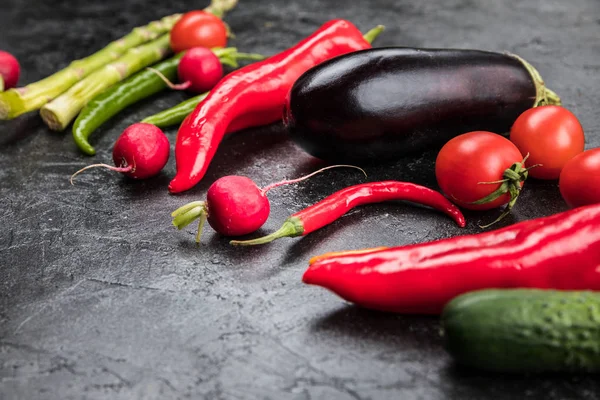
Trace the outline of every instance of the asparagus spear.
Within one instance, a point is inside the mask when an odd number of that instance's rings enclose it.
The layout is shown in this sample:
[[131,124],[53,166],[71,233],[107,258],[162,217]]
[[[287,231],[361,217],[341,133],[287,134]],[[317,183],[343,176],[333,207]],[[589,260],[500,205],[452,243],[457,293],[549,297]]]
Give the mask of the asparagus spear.
[[120,58],[113,62],[102,67],[74,85],[60,96],[44,105],[40,111],[43,121],[53,130],[63,131],[88,102],[97,95],[112,85],[128,77],[134,73],[163,59],[171,50],[169,44],[169,34],[166,34],[151,42],[129,50]]
[[[24,113],[38,109],[51,100],[64,92],[76,83],[101,67],[119,58],[130,49],[155,39],[169,31],[182,14],[174,14],[152,22],[145,26],[133,29],[129,34],[111,43],[104,48],[88,57],[74,61],[66,68],[44,79],[21,88],[13,89],[0,93],[0,120],[12,119]],[[237,5],[237,0],[211,0],[211,3],[205,10],[220,17]]]
[[118,58],[128,50],[155,38],[169,31],[174,24],[179,18],[181,14],[176,14],[164,18],[159,21],[154,21],[146,26],[136,28],[130,33],[124,37],[111,43],[100,51],[86,58],[74,61],[66,68],[44,79],[21,88],[12,89],[0,94],[0,119],[12,119],[24,113],[38,109],[51,99],[59,95],[73,85],[100,67]]

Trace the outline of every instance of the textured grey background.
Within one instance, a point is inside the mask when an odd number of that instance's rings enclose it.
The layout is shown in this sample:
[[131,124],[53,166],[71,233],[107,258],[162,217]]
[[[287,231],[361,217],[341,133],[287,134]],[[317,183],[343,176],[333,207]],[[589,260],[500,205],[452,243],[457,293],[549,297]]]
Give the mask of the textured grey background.
[[[68,183],[68,175],[90,162],[109,162],[112,142],[127,125],[185,98],[178,92],[152,98],[117,117],[94,136],[99,153],[93,160],[78,154],[69,133],[49,133],[35,113],[0,126],[0,399],[153,399],[182,398],[239,399],[488,399],[537,398],[541,399],[600,398],[598,378],[552,376],[531,378],[488,375],[455,367],[440,345],[437,318],[382,314],[356,309],[321,288],[304,286],[299,280],[310,256],[329,251],[419,242],[463,233],[441,214],[403,204],[386,204],[364,207],[307,238],[283,240],[265,247],[247,249],[233,248],[207,228],[200,249],[194,245],[192,229],[179,233],[170,224],[170,211],[187,201],[203,198],[209,183],[226,174],[248,175],[261,185],[314,170],[319,165],[288,141],[280,124],[235,134],[224,142],[203,182],[191,192],[178,197],[167,195],[166,186],[174,171],[174,159],[159,177],[143,182],[133,182],[101,170],[81,176],[75,187]],[[377,45],[477,48],[517,53],[536,65],[550,86],[562,96],[566,105],[580,118],[587,134],[587,147],[600,146],[600,3],[596,0],[506,2],[466,0],[435,2],[380,0],[344,4],[339,1],[244,0],[227,18],[238,38],[231,42],[243,50],[271,54],[289,47],[331,18],[348,18],[364,31],[379,23],[388,26]],[[204,7],[203,2],[123,0],[89,2],[81,0],[43,1],[3,0],[0,15],[0,48],[13,52],[23,62],[22,84],[34,81],[97,49],[136,26],[173,12]],[[361,182],[360,173],[333,170],[299,185],[271,191],[272,215],[262,232],[274,230],[290,214],[347,185]],[[565,210],[555,183],[530,181],[509,223]],[[436,188],[433,170],[434,151],[386,166],[368,169],[370,180],[390,179],[409,180]],[[497,214],[492,212],[468,215],[470,233]],[[166,132],[173,142],[176,130]]]

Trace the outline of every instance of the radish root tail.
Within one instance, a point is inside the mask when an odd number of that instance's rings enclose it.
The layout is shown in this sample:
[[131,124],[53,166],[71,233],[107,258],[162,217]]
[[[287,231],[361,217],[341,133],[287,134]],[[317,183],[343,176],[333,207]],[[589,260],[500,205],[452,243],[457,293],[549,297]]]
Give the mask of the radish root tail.
[[116,167],[106,164],[101,163],[97,164],[93,164],[85,167],[77,171],[72,175],[71,174],[70,181],[71,185],[74,185],[74,180],[73,182],[74,177],[87,170],[93,168],[97,168],[99,167],[109,169],[109,170],[122,173],[131,172],[133,168],[134,167],[130,165],[126,167]]
[[267,186],[262,189],[263,193],[266,194],[270,190],[277,187],[285,185],[297,183],[305,180],[324,171],[335,168],[352,168],[360,170],[367,178],[367,174],[362,168],[352,165],[345,165],[341,164],[339,165],[334,165],[322,168],[307,175],[294,179],[288,180],[284,180],[279,182],[273,183]]
[[151,71],[160,77],[169,88],[175,90],[184,90],[188,89],[191,85],[191,82],[189,81],[184,82],[179,84],[175,84],[170,81],[166,76],[159,71],[154,68],[150,67],[146,68]]

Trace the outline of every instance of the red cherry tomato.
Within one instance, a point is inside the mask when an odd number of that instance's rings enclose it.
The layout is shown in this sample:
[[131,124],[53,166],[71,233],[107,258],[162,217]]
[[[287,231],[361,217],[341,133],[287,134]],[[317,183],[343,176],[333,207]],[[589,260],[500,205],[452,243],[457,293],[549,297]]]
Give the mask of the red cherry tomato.
[[585,142],[583,129],[577,118],[568,110],[559,106],[542,106],[527,110],[519,116],[511,128],[510,139],[517,147],[523,155],[529,154],[525,167],[540,164],[542,165],[529,171],[530,176],[541,179],[558,179],[562,169],[568,161],[584,150]]
[[[493,201],[480,205],[471,204],[489,195],[500,188],[500,183],[492,184],[484,183],[503,180],[505,171],[513,165],[522,161],[523,157],[515,145],[507,139],[497,134],[484,131],[474,131],[454,138],[444,145],[438,155],[435,168],[437,181],[441,189],[452,201],[465,208],[475,210],[485,210],[494,208],[507,204],[510,200],[510,194],[505,194]],[[521,187],[524,182],[520,182]]]
[[562,197],[570,207],[577,207],[591,204],[600,203],[600,148],[595,148],[584,152],[571,159],[564,167],[560,175],[559,186]]
[[177,53],[195,47],[205,47],[209,48],[220,47],[225,47],[227,43],[227,33],[226,26],[220,18],[206,11],[196,10],[184,14],[181,18],[173,27],[170,34],[170,45],[173,51]]

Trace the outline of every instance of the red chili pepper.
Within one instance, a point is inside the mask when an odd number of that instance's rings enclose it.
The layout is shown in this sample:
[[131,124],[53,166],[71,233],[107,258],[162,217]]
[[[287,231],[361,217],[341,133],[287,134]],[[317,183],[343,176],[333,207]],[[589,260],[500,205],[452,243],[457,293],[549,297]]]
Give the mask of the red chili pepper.
[[519,223],[497,231],[448,239],[421,244],[359,253],[351,252],[315,258],[303,276],[304,283],[319,285],[332,291],[347,300],[367,308],[403,313],[438,314],[447,302],[462,293],[487,288],[530,288],[572,290],[600,290],[600,204],[576,209],[552,216]]
[[425,205],[444,212],[454,219],[460,227],[464,227],[466,223],[463,215],[460,210],[441,194],[431,189],[413,183],[392,181],[382,181],[356,185],[345,188],[327,197],[321,201],[301,211],[294,214],[286,220],[280,229],[273,233],[264,237],[245,241],[230,241],[234,245],[251,245],[264,244],[283,237],[290,237],[303,236],[315,231],[331,223],[342,216],[356,206],[394,200],[405,200]]
[[[257,115],[264,125],[275,122],[281,118],[286,96],[294,82],[307,70],[324,61],[343,54],[371,47],[369,41],[373,39],[382,31],[383,27],[375,28],[363,37],[360,31],[347,20],[334,20],[326,23],[317,31],[293,47],[263,61],[249,65],[224,77],[182,124],[178,132],[175,151],[176,156],[177,174],[168,187],[172,193],[182,192],[191,188],[202,179],[224,135],[233,120],[238,130],[252,125],[256,127]],[[243,122],[248,118],[252,119],[247,125]]]

